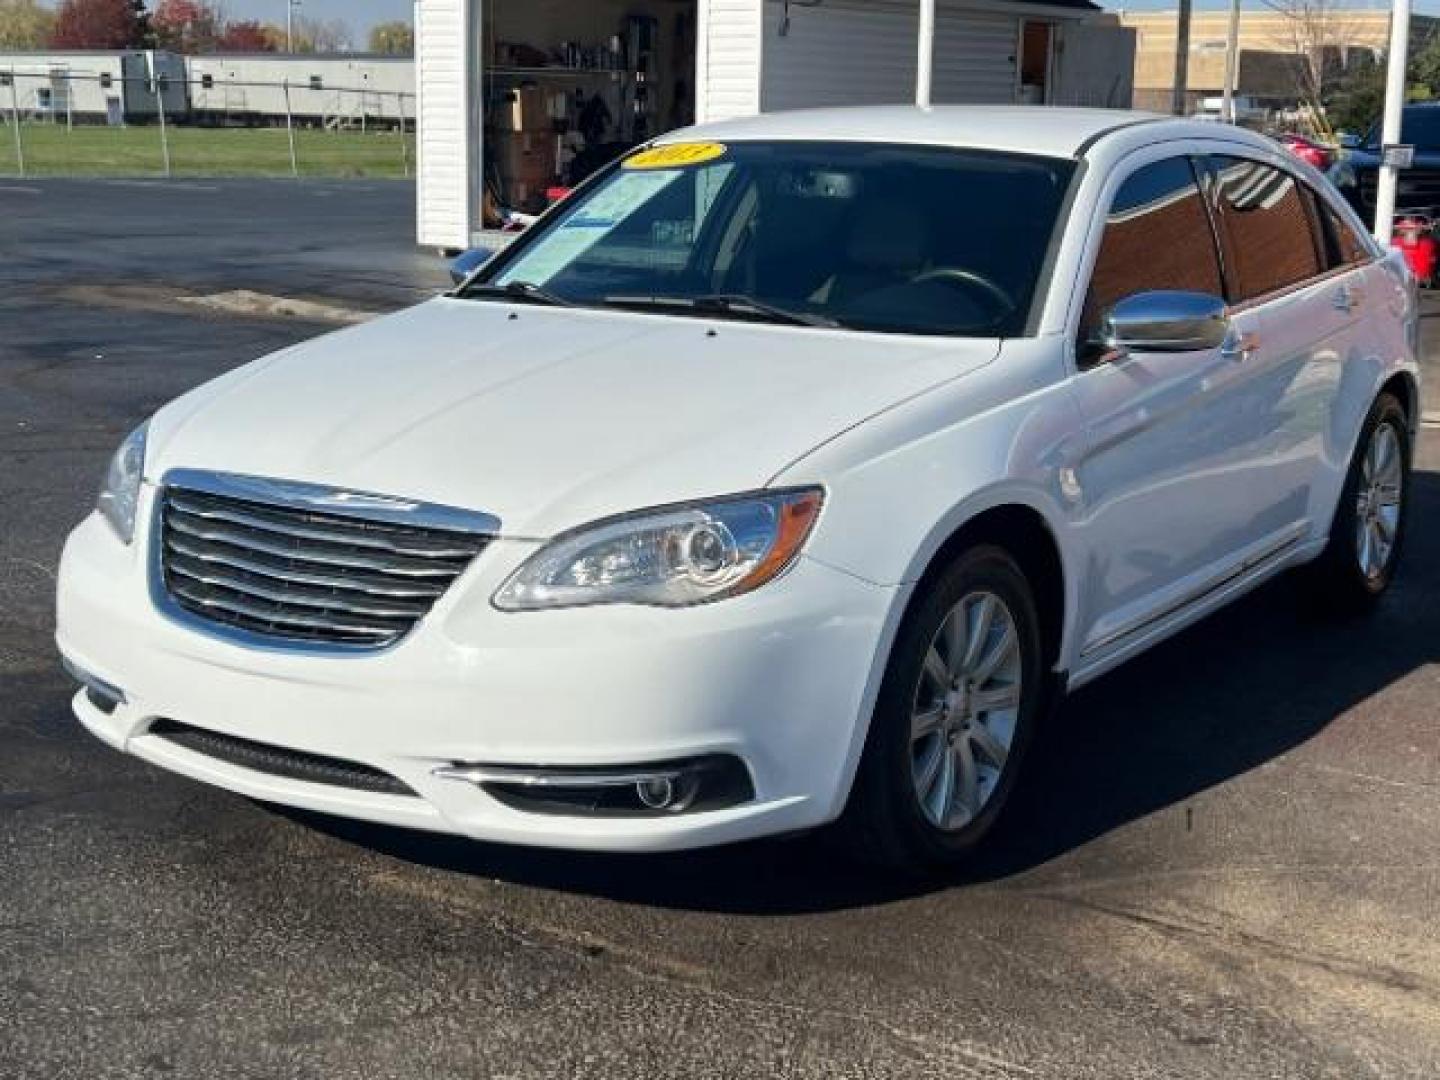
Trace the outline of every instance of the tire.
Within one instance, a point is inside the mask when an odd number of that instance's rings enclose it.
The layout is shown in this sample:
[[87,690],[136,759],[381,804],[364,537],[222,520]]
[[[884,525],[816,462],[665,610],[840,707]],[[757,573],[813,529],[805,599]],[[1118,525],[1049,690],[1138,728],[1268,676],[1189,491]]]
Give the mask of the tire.
[[[965,551],[936,578],[907,615],[893,646],[851,795],[837,833],[847,852],[865,861],[912,875],[957,865],[977,850],[994,830],[1014,790],[1024,758],[1049,698],[1052,682],[1044,668],[1040,621],[1031,587],[1014,558],[997,546],[983,545]],[[984,669],[1000,651],[1007,619],[1015,647],[987,676]],[[969,649],[952,645],[957,640],[980,642],[975,664],[964,669]],[[943,689],[934,661],[941,660],[950,690]],[[947,794],[938,788],[948,767],[953,789]],[[953,613],[964,612],[964,639],[954,637],[961,624]],[[994,767],[996,745],[1004,749],[1002,768]],[[957,670],[965,680],[963,688],[955,689]],[[931,784],[925,782],[935,767],[941,772]],[[1015,707],[987,709],[1013,699]],[[981,628],[988,610],[989,630]]]
[[[1340,496],[1327,547],[1311,569],[1311,597],[1323,608],[1338,614],[1359,614],[1373,607],[1392,582],[1403,546],[1410,494],[1411,448],[1406,413],[1396,397],[1384,392],[1375,401],[1364,423]],[[1388,550],[1366,549],[1365,535],[1368,531],[1371,546],[1385,539],[1387,521],[1389,529]],[[1384,446],[1388,444],[1396,458],[1385,457]],[[1374,476],[1377,464],[1384,475]]]

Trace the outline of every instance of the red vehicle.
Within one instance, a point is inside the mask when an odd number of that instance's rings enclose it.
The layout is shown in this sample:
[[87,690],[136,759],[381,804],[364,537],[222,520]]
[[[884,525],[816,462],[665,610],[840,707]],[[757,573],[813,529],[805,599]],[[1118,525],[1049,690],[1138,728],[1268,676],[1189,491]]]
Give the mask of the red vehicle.
[[1284,133],[1275,136],[1276,140],[1291,153],[1323,172],[1328,170],[1335,160],[1335,153],[1333,149],[1304,136],[1292,133]]
[[1404,256],[1408,265],[1422,288],[1433,288],[1437,264],[1437,242],[1434,232],[1434,219],[1427,214],[1418,212],[1402,212],[1395,221],[1391,245],[1400,250]]

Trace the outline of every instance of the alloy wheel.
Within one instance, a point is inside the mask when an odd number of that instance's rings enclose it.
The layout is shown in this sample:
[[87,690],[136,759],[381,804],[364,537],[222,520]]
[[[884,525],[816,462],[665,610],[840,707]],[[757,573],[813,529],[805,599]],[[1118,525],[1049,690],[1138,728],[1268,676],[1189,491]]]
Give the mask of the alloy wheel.
[[925,817],[933,825],[948,832],[962,829],[977,817],[998,787],[1015,736],[1022,697],[1022,654],[1014,616],[1003,600],[989,591],[966,594],[942,621],[927,650],[913,701],[911,727],[911,762],[914,790]]
[[1375,581],[1384,575],[1395,547],[1401,515],[1403,467],[1400,441],[1392,424],[1382,422],[1374,431],[1362,462],[1356,510],[1356,552],[1361,571],[1367,581]]

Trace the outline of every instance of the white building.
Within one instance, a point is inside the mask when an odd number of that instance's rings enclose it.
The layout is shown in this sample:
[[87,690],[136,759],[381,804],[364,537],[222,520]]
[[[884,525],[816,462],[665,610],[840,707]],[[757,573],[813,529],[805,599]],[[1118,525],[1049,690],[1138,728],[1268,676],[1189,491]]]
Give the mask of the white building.
[[187,107],[183,58],[163,51],[100,51],[6,52],[0,55],[0,111],[8,115],[15,108],[28,119],[98,123],[147,122],[156,119],[161,103],[168,117],[182,118]]
[[359,127],[371,122],[389,126],[414,122],[415,64],[412,58],[363,54],[302,54],[256,53],[252,54],[221,54],[187,57],[191,118],[195,123],[249,125],[284,121],[287,111],[300,122]]
[[[580,102],[602,101],[590,110],[610,119],[596,156],[686,123],[806,106],[913,102],[918,66],[919,0],[416,0],[419,140],[418,238],[422,244],[457,249],[472,245],[482,225],[482,191],[508,174],[521,179],[510,186],[533,199],[536,188],[566,179],[566,159],[583,145]],[[942,103],[1032,103],[1129,107],[1132,91],[1134,35],[1088,0],[937,0],[932,101]]]

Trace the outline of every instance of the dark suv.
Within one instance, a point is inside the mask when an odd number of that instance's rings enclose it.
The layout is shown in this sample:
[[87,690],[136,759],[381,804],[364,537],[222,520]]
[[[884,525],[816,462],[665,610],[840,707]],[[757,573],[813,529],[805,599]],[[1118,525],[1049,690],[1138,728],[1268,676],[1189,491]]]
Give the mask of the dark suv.
[[[1440,103],[1407,105],[1403,111],[1401,143],[1415,146],[1414,166],[1401,171],[1396,203],[1398,209],[1440,209]],[[1329,175],[1352,205],[1366,221],[1373,219],[1381,154],[1380,125],[1377,121],[1371,128],[1360,147],[1353,150],[1332,168]]]

